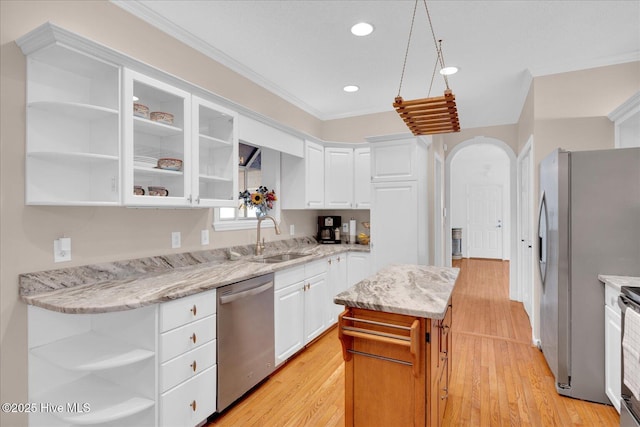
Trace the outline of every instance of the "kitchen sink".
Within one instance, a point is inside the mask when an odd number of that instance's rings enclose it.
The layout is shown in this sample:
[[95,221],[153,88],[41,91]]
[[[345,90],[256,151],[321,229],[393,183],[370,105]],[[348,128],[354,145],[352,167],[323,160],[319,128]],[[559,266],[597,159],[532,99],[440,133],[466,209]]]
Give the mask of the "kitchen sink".
[[293,260],[304,257],[308,256],[311,254],[297,253],[284,253],[268,256],[260,257],[256,257],[252,259],[253,262],[266,263],[278,263]]

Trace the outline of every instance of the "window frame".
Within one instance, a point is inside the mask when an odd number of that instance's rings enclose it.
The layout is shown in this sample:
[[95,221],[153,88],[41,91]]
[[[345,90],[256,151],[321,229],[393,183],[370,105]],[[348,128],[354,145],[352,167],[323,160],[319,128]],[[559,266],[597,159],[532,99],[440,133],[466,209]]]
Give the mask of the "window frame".
[[[262,158],[262,164],[261,168],[262,174],[262,183],[270,189],[276,190],[276,195],[280,195],[280,152],[247,142],[242,142],[259,148]],[[216,231],[227,231],[257,229],[258,218],[240,217],[236,215],[235,219],[220,219],[220,208],[213,208],[213,229]],[[269,211],[269,215],[272,216],[280,223],[281,215],[280,203],[276,202],[273,208]],[[269,221],[262,221],[261,229],[271,229],[275,228],[273,222]],[[245,180],[244,188],[246,188],[246,183],[247,177],[245,172],[244,176]],[[265,165],[269,168],[265,172]]]

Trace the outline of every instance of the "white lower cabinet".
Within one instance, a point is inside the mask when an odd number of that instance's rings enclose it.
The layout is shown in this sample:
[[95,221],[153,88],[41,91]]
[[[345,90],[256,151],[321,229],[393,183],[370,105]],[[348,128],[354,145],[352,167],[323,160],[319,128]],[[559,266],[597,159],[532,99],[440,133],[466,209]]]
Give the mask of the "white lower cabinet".
[[347,256],[347,283],[346,288],[353,286],[376,272],[371,271],[371,255],[367,252],[349,252]]
[[620,412],[621,386],[621,312],[617,303],[620,292],[615,288],[607,284],[605,287],[605,392],[618,412]]
[[29,388],[29,402],[37,402],[38,408],[29,415],[29,425],[50,427],[95,424],[106,426],[196,426],[216,411],[217,364],[216,345],[216,293],[212,290],[158,305],[116,312],[88,314],[65,314],[32,306],[28,306]]
[[334,296],[347,289],[347,277],[348,257],[348,253],[341,253],[328,258],[327,262],[328,266],[327,275],[328,289],[327,308],[326,312],[327,318],[326,325],[330,326],[336,323],[339,315],[344,309],[344,306],[336,304],[333,301]]
[[128,426],[155,426],[156,422],[156,306],[152,306],[123,312],[88,314],[66,314],[28,306],[29,385],[29,400],[39,406],[29,415],[29,426],[62,426],[92,424]]
[[182,426],[189,427],[197,425],[216,411],[217,374],[216,353],[216,291],[212,290],[166,303],[160,305],[159,322],[160,333],[158,349],[159,355],[159,393],[160,397],[159,426],[176,427]]
[[326,316],[327,306],[326,302],[328,295],[327,264],[325,260],[320,260],[305,264],[306,286],[304,302],[304,326],[305,344],[322,334],[327,327]]
[[327,327],[326,316],[327,306],[325,302],[328,298],[327,285],[327,260],[319,260],[281,271],[277,271],[275,275],[274,314],[276,365],[280,365],[309,342],[325,331]]
[[285,361],[303,347],[304,343],[304,300],[305,288],[304,265],[275,273],[275,279],[274,308],[275,346],[275,350],[276,366]]
[[214,365],[176,387],[162,394],[160,400],[160,417],[161,421],[160,425],[170,427],[188,426],[192,427],[197,425],[203,421],[210,415],[216,411],[216,397],[217,365]]

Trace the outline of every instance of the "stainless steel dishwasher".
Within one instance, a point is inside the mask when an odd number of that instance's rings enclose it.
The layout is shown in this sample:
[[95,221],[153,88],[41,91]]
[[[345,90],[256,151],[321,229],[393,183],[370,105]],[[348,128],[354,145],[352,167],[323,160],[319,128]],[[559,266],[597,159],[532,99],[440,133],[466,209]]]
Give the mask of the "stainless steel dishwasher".
[[268,274],[218,288],[217,293],[217,356],[218,360],[217,389],[217,411],[220,412],[273,372],[275,364],[274,335],[274,274]]

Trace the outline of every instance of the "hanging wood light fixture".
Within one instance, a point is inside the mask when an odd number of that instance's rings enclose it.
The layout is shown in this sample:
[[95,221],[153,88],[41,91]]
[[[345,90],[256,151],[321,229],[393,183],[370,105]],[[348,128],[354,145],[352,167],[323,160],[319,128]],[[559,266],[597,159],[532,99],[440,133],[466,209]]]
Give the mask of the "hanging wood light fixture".
[[[418,1],[416,0],[413,15],[398,94],[395,99],[393,105],[399,115],[414,135],[425,135],[456,132],[460,132],[460,127],[455,97],[448,85],[448,76],[443,75],[446,87],[443,97],[430,97],[406,101],[400,96],[413,28]],[[430,95],[437,67],[445,68],[444,57],[442,51],[442,39],[437,43],[426,1],[423,0],[436,49],[437,57],[431,80],[428,95]]]

